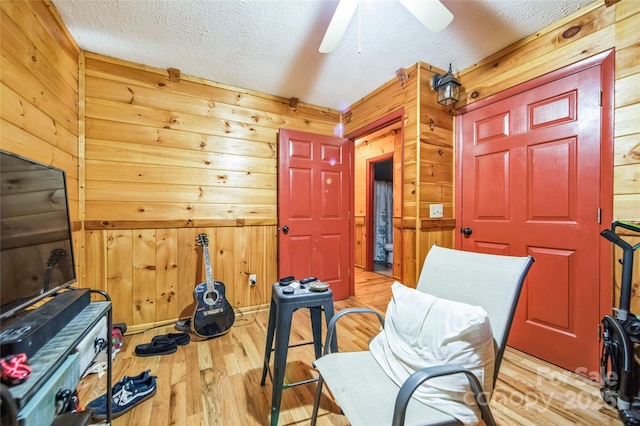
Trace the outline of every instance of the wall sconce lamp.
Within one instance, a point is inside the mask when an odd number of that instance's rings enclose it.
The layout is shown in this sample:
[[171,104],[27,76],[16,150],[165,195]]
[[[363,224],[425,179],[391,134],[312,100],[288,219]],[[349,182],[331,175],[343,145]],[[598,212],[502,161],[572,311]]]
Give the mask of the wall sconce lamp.
[[446,74],[442,75],[436,73],[433,77],[432,84],[433,88],[437,91],[437,102],[442,105],[447,106],[459,101],[459,89],[461,85],[453,75],[451,65],[450,63],[448,72]]

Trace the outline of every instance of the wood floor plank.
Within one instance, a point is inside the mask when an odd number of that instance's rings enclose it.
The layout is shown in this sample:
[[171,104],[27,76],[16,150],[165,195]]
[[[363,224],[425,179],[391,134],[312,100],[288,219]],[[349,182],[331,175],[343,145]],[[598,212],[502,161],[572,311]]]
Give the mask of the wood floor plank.
[[[147,369],[157,376],[158,390],[156,395],[113,421],[114,426],[225,425],[268,425],[270,416],[271,380],[267,377],[265,386],[260,386],[269,311],[264,310],[254,313],[244,313],[226,335],[207,340],[192,336],[192,342],[173,354],[153,357],[138,357],[133,354],[136,345],[150,342],[153,336],[177,331],[172,326],[153,329],[143,333],[125,336],[125,345],[114,361],[113,374],[114,382],[124,375],[133,376]],[[579,426],[621,425],[615,411],[605,406],[600,396],[597,383],[508,347],[490,405],[499,425],[544,426]],[[391,295],[390,286],[393,280],[378,274],[356,270],[356,295],[349,300],[335,302],[335,310],[359,306],[370,306],[384,314]],[[305,425],[309,423],[317,383],[309,383],[284,390],[279,425]],[[380,326],[374,316],[351,316],[343,318],[338,328],[340,350],[366,350],[370,338],[378,332]],[[288,383],[317,377],[311,363],[314,355],[312,344],[289,349],[285,379]],[[349,425],[325,387],[318,420],[319,425]],[[308,310],[300,309],[294,313],[290,343],[297,344],[312,341]],[[105,381],[94,374],[82,380],[78,388],[81,403],[85,404],[105,392]]]

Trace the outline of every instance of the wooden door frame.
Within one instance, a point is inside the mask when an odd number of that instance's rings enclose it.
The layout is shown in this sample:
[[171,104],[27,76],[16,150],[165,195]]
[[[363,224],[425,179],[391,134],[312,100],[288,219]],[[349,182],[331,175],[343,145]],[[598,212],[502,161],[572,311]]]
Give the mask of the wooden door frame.
[[[567,76],[595,66],[601,66],[602,97],[601,102],[601,123],[600,194],[601,222],[603,229],[609,227],[613,219],[613,149],[615,74],[615,53],[613,48],[578,62],[548,73],[516,86],[490,96],[477,102],[460,108],[455,111],[456,116],[466,113],[505,99]],[[599,294],[600,317],[611,314],[613,298],[611,243],[600,237],[599,250],[600,259]],[[455,212],[459,224],[462,217],[462,193],[461,189],[462,181],[462,127],[461,120],[456,120],[456,152],[455,197],[456,205]],[[462,248],[462,236],[461,232],[455,232],[455,242],[456,248]]]
[[[386,115],[362,127],[351,132],[344,136],[353,141],[375,131],[383,128],[395,122],[400,122],[400,137],[402,141],[400,153],[393,152],[394,156],[397,160],[394,159],[394,185],[396,180],[395,171],[395,162],[400,161],[404,166],[404,152],[405,114],[404,107],[401,108]],[[395,232],[394,235],[394,264],[398,258],[401,263],[399,270],[400,271],[398,279],[402,282],[404,267],[404,259],[403,254],[404,250],[403,237],[396,243]],[[404,193],[403,189],[400,193],[400,215],[403,219]],[[404,185],[404,167],[400,167],[400,171],[397,177],[400,181],[400,185]],[[355,241],[352,241],[352,265],[355,265]],[[355,239],[355,220],[352,220],[353,231],[353,235],[352,239]],[[403,222],[401,219],[400,224],[400,235],[403,235]],[[368,253],[365,256],[365,269],[366,271]],[[355,150],[354,148],[353,162],[355,162]],[[356,208],[352,205],[352,212]],[[354,187],[352,182],[352,193]],[[392,266],[392,276],[393,274],[393,264]],[[399,154],[396,158],[395,154]]]
[[[373,223],[374,205],[374,198],[375,165],[380,162],[389,160],[394,158],[394,151],[377,157],[367,159],[366,193],[365,197],[367,219],[365,223],[365,235],[370,236],[374,235]],[[365,254],[365,271],[373,271],[374,255],[373,251],[374,239],[372,238],[367,238],[367,242]]]

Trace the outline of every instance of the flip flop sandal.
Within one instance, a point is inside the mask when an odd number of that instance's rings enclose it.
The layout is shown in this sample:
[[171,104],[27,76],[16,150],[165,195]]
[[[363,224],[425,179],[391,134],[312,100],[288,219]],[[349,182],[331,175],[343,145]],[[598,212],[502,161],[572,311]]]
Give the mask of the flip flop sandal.
[[167,340],[157,340],[147,344],[143,344],[136,346],[135,350],[135,354],[142,357],[149,356],[162,355],[169,354],[173,353],[177,351],[177,345],[175,341]]
[[186,345],[190,342],[190,337],[188,333],[167,333],[169,334],[159,335],[152,338],[152,342],[157,341],[174,341],[177,345],[181,346]]

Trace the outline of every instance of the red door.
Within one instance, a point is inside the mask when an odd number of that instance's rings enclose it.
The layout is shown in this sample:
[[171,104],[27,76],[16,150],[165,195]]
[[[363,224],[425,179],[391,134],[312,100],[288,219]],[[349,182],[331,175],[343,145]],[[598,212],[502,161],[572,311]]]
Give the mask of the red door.
[[599,280],[600,248],[599,224],[601,184],[601,66],[594,66],[461,115],[462,205],[461,210],[462,226],[470,235],[460,235],[461,246],[464,250],[513,255],[532,255],[535,259],[520,299],[509,342],[513,347],[573,371],[597,372],[599,355],[598,325],[600,320]]
[[298,279],[314,275],[322,281],[330,284],[335,300],[348,298],[352,293],[351,266],[353,262],[351,214],[353,189],[352,178],[353,143],[346,139],[281,129],[279,137],[279,193],[278,197],[279,235],[279,276],[293,275]]

